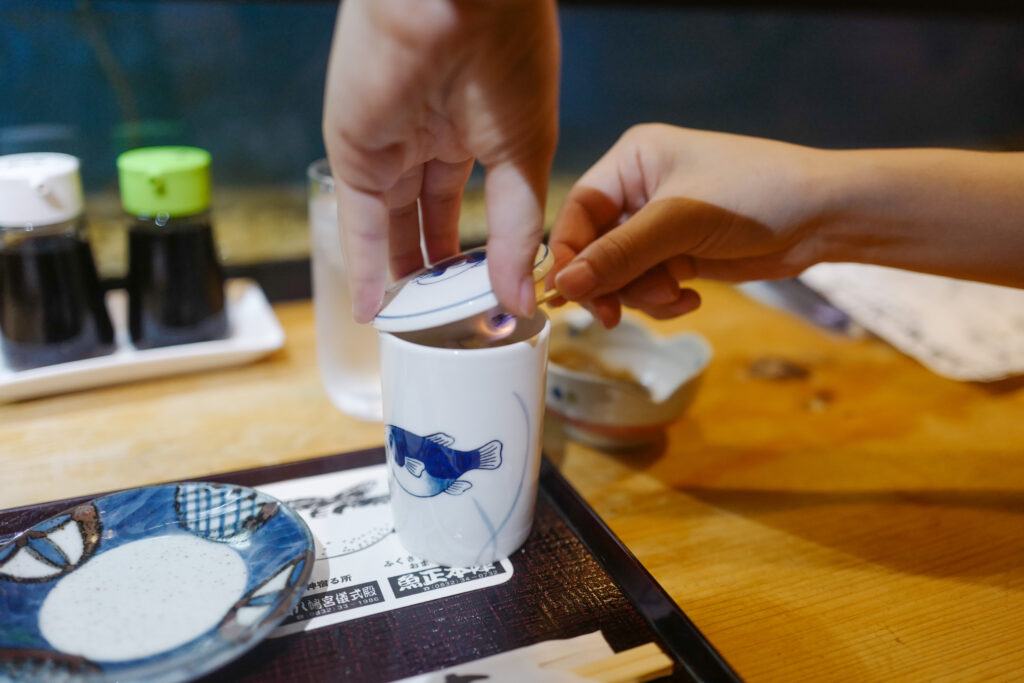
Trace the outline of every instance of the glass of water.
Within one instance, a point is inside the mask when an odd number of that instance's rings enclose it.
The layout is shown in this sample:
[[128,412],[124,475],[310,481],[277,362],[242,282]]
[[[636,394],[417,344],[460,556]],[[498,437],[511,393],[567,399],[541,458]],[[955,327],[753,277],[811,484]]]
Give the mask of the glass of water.
[[311,230],[313,293],[318,363],[323,384],[334,405],[347,414],[367,421],[381,421],[382,413],[378,333],[371,325],[358,324],[352,319],[351,308],[352,301],[342,251],[333,178],[326,160],[322,159],[310,165],[307,172],[309,184],[308,209]]

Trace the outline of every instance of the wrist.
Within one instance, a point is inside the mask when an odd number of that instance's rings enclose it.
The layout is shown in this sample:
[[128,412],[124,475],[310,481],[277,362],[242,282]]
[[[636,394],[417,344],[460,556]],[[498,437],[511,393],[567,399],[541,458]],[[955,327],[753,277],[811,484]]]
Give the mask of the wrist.
[[887,196],[892,188],[892,175],[883,158],[864,150],[832,150],[810,149],[806,186],[812,209],[808,227],[808,237],[813,243],[817,262],[878,262],[880,252],[893,248],[899,249],[899,233],[885,227]]

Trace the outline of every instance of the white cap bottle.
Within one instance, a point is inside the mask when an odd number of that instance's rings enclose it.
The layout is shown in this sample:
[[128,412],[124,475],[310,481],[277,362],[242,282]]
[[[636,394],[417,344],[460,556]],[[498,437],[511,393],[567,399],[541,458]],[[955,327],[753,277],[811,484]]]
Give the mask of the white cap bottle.
[[18,371],[110,353],[115,349],[112,327],[94,260],[85,234],[84,205],[77,158],[60,153],[30,153],[0,156],[0,335],[2,356],[8,369]]
[[0,156],[0,227],[32,227],[58,224],[75,218],[83,212],[83,196],[79,171],[80,163],[76,157],[59,153],[27,153]]

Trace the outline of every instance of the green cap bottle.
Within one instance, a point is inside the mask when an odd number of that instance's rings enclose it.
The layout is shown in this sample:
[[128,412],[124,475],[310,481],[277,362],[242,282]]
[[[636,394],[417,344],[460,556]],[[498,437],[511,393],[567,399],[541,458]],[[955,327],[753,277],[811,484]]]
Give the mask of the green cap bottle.
[[210,203],[211,187],[210,169],[211,157],[207,151],[199,148],[182,146],[137,148],[120,154],[117,161],[122,206],[130,215],[150,217],[166,214],[172,217],[181,217],[197,214],[207,209]]

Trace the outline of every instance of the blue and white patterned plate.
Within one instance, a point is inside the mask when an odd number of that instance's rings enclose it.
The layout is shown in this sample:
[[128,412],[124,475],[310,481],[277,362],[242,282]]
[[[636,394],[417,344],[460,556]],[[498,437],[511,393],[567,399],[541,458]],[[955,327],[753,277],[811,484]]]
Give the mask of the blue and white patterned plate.
[[98,498],[32,527],[0,546],[0,680],[117,680],[178,681],[194,678],[222,666],[256,645],[291,611],[301,595],[313,565],[313,539],[305,523],[294,511],[267,495],[245,487],[210,483],[186,483],[145,487]]

